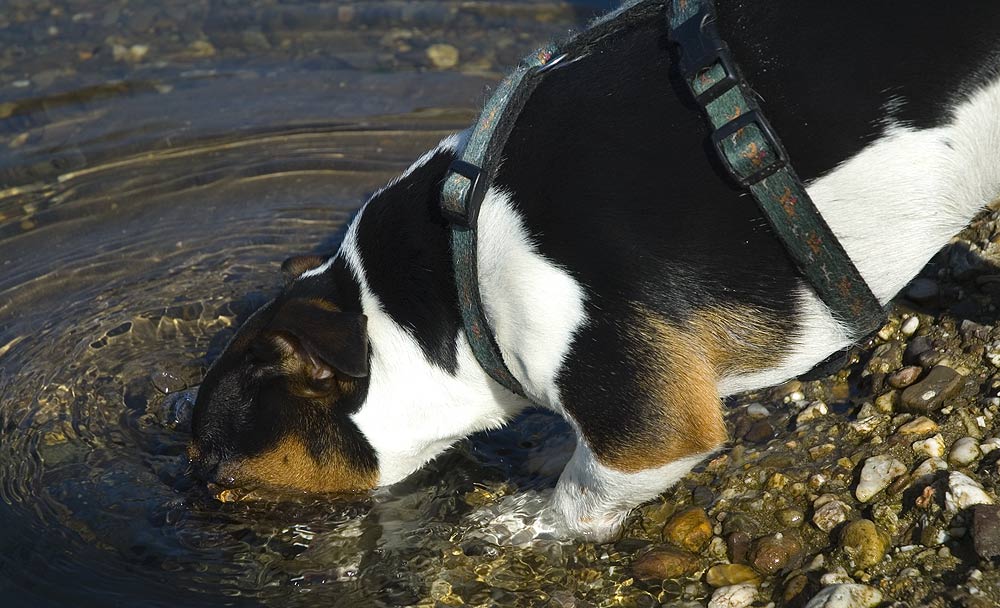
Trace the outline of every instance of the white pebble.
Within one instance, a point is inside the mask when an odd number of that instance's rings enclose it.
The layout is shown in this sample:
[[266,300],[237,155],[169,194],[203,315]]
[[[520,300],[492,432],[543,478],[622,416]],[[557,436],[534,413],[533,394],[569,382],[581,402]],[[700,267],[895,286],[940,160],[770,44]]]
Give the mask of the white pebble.
[[882,602],[882,594],[878,589],[866,585],[854,584],[834,584],[821,589],[807,604],[805,608],[872,608]]
[[948,469],[948,465],[942,458],[929,458],[921,463],[914,471],[911,476],[914,481],[928,475],[933,475],[935,472]]
[[746,410],[748,415],[756,418],[769,416],[771,414],[770,410],[766,407],[759,403],[752,403],[747,406]]
[[799,402],[805,400],[804,394],[800,391],[794,391],[788,395],[787,400],[790,402]]
[[711,599],[708,604],[708,608],[746,608],[752,604],[756,595],[756,588],[753,584],[743,583],[742,584],[720,587],[713,594]]
[[959,439],[954,443],[949,454],[948,459],[951,464],[958,466],[964,466],[970,464],[980,457],[981,453],[978,440],[972,437],[967,436]]
[[878,455],[867,459],[862,469],[859,483],[855,492],[856,497],[862,502],[867,502],[889,485],[894,479],[907,472],[907,468],[903,463],[888,455]]
[[843,566],[837,566],[835,569],[822,575],[820,579],[821,585],[825,586],[843,584],[850,584],[855,582],[848,574],[846,570]]
[[902,333],[906,336],[910,336],[914,334],[917,330],[919,326],[919,319],[915,316],[911,316],[905,320],[902,324],[900,329]]
[[815,401],[802,410],[796,417],[796,424],[800,425],[804,423],[815,419],[825,415],[828,413],[828,407],[823,401]]
[[994,504],[994,499],[983,489],[981,485],[969,477],[959,472],[952,472],[949,477],[948,488],[945,493],[945,505],[947,510],[953,514],[965,508],[980,504]]
[[998,448],[1000,448],[1000,438],[993,437],[995,438],[990,438],[984,441],[979,447],[982,454],[985,455]]
[[923,454],[933,458],[939,458],[944,455],[945,449],[944,437],[940,434],[936,434],[928,439],[917,441],[912,444],[912,449],[919,454]]

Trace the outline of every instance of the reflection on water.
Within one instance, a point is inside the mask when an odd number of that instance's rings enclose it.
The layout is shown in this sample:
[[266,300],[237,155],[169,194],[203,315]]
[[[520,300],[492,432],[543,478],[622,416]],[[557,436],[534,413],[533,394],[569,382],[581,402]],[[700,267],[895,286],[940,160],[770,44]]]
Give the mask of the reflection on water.
[[630,594],[611,557],[590,547],[541,542],[530,551],[497,547],[477,530],[474,516],[517,490],[542,490],[554,482],[566,445],[563,423],[543,414],[530,415],[517,428],[466,442],[403,484],[368,498],[220,503],[188,476],[183,452],[188,432],[165,403],[168,397],[195,384],[240,320],[277,288],[279,262],[290,254],[330,249],[350,213],[368,193],[445,135],[466,126],[500,71],[539,43],[582,23],[601,2],[121,2],[8,0],[0,14],[0,462],[0,594],[4,606],[77,605],[175,606],[286,605],[571,605],[574,597],[632,602],[649,595]]

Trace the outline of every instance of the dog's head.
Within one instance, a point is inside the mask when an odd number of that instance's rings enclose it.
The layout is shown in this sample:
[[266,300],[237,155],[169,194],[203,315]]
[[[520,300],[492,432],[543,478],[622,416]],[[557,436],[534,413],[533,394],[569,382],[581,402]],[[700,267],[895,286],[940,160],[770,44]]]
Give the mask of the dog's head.
[[[363,403],[368,387],[368,339],[364,314],[342,309],[329,292],[301,289],[290,280],[288,287],[274,300],[261,308],[242,326],[207,373],[199,390],[192,422],[193,438],[188,453],[195,471],[204,479],[225,486],[318,492],[370,489],[376,485],[378,474],[377,455],[350,417]],[[308,256],[287,260],[282,268],[290,279],[324,263],[322,258]]]

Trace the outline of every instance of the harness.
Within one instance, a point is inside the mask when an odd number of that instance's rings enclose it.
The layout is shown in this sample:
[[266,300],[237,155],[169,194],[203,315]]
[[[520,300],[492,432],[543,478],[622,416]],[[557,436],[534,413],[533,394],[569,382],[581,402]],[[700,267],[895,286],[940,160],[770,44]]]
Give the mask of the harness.
[[442,189],[441,210],[449,224],[456,285],[466,337],[480,365],[494,380],[522,397],[524,389],[505,364],[484,311],[478,287],[477,241],[476,233],[479,210],[497,170],[503,149],[521,110],[548,69],[586,51],[588,47],[635,21],[664,14],[668,36],[678,52],[674,65],[712,128],[712,146],[730,177],[752,195],[798,269],[831,312],[850,331],[852,340],[859,340],[882,326],[886,313],[810,199],[804,185],[794,171],[783,148],[717,30],[714,3],[710,0],[639,0],[607,15],[561,45],[549,45],[526,57],[498,87],[486,105],[465,146],[447,172]]

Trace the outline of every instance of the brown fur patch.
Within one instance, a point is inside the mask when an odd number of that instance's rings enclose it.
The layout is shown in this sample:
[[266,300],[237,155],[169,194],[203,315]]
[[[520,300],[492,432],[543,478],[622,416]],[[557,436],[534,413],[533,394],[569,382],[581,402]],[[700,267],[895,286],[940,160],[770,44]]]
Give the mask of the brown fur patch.
[[677,459],[715,450],[728,439],[716,386],[719,378],[724,373],[752,371],[774,365],[780,353],[781,332],[752,311],[711,309],[698,312],[684,324],[669,323],[661,316],[643,307],[637,307],[633,323],[628,329],[634,347],[629,355],[639,368],[639,381],[648,388],[649,401],[647,408],[649,419],[638,439],[609,453],[596,455],[603,464],[617,470],[631,473],[662,466]]
[[333,454],[321,463],[315,460],[301,441],[293,437],[286,437],[273,449],[258,456],[226,465],[226,475],[233,477],[237,486],[246,487],[263,486],[274,489],[290,489],[313,493],[366,490],[374,488],[377,482],[377,473],[373,470],[366,470],[349,461],[340,454]]

